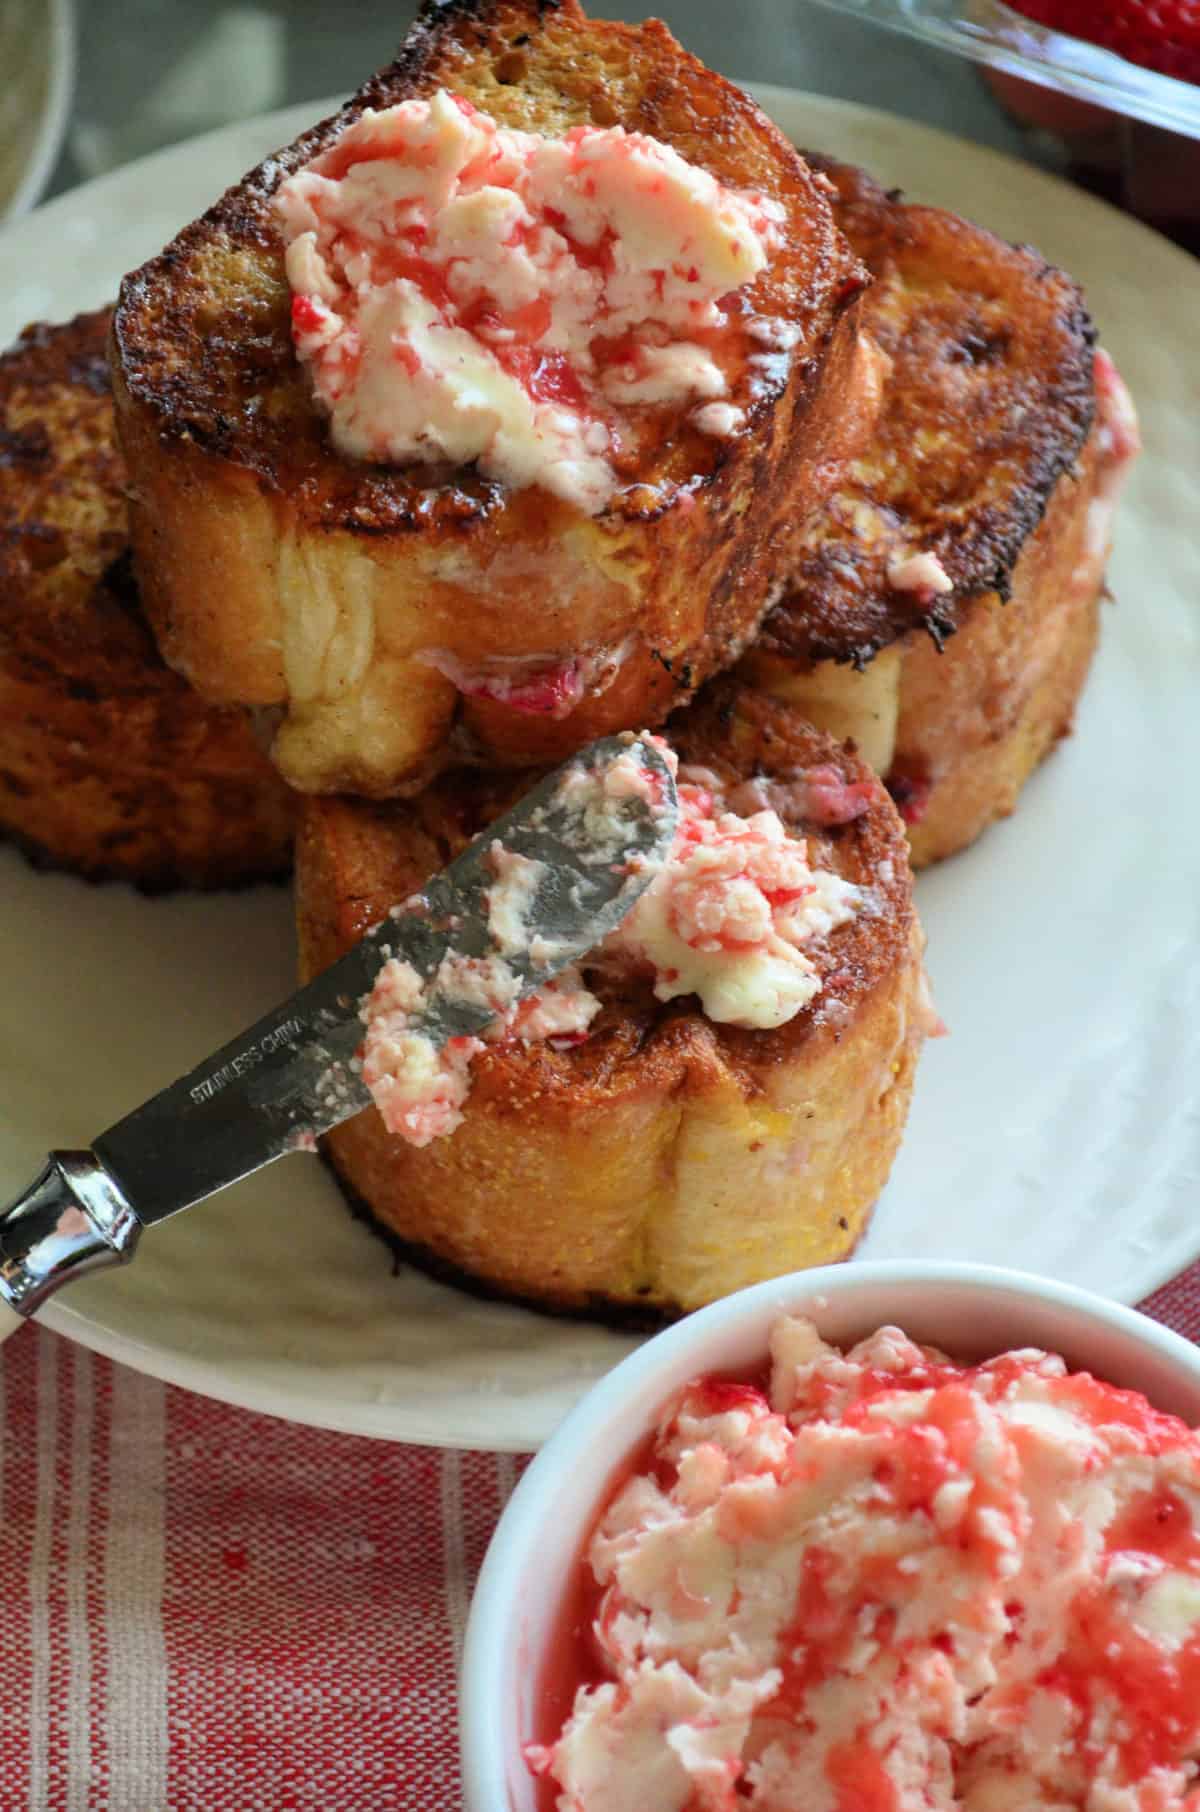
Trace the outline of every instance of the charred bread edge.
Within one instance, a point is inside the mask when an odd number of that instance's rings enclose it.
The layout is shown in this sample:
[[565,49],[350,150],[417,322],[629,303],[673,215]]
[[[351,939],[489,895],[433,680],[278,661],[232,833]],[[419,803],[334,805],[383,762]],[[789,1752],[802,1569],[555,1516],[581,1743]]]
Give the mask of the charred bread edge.
[[[198,451],[227,461],[271,490],[278,487],[269,461],[247,455],[236,421],[216,411],[190,414],[171,391],[148,379],[133,350],[134,336],[126,310],[141,311],[154,282],[169,275],[215,227],[227,231],[233,240],[265,247],[270,242],[260,223],[248,215],[246,202],[266,203],[284,178],[302,166],[374,104],[394,105],[393,90],[416,81],[437,55],[443,37],[462,21],[489,28],[497,15],[515,3],[536,9],[539,24],[547,13],[578,12],[577,0],[427,0],[394,61],[375,73],[337,112],[311,125],[292,144],[268,155],[229,188],[206,212],[183,228],[163,251],[123,278],[111,321],[112,362],[131,401],[153,412],[159,440],[165,445],[187,443]],[[847,278],[831,298],[827,331],[810,349],[803,378],[803,399],[808,404],[838,323],[858,302],[870,279],[860,259],[846,248]],[[351,505],[338,513],[337,528],[365,537],[427,526],[416,510],[375,523],[367,510]],[[458,525],[486,516],[504,494],[504,486],[483,481],[479,498],[457,494]],[[600,516],[653,522],[666,513],[670,500],[624,506],[618,495]],[[768,415],[794,380],[786,373],[753,400],[741,440],[760,416]],[[718,446],[710,469],[671,488],[696,492],[717,483],[733,452]],[[803,155],[745,92],[724,78],[718,78],[731,94],[764,123],[786,149],[803,159]],[[703,68],[676,40],[680,57]],[[364,463],[364,477],[376,469]]]
[[[995,592],[1003,605],[1011,594],[1012,574],[1025,545],[1042,522],[1059,479],[1073,467],[1092,429],[1096,411],[1092,359],[1099,335],[1079,287],[1068,276],[1075,298],[1068,329],[1080,337],[1082,357],[1070,380],[1054,385],[1046,403],[1065,419],[1075,414],[1075,438],[1052,453],[1042,453],[1013,495],[1010,508],[1000,522],[991,524],[971,549],[974,558],[964,576],[945,599],[936,600],[917,623],[898,624],[889,639],[869,638],[850,648],[842,641],[823,642],[817,637],[805,638],[803,657],[814,664],[827,659],[862,670],[879,652],[923,628],[939,648],[958,628],[962,614],[974,599]],[[828,154],[801,148],[803,159],[822,174],[853,167]],[[779,634],[768,612],[765,647],[787,659],[790,651],[786,632]],[[1030,245],[1006,242],[1041,261],[1039,275],[1067,276]],[[926,206],[905,202],[903,190],[879,188],[880,200],[893,207]],[[786,624],[787,611],[779,611],[779,622]],[[863,325],[870,332],[869,318]]]
[[262,885],[278,889],[290,880],[293,868],[290,859],[276,868],[230,877],[214,872],[202,879],[186,875],[176,863],[166,862],[147,872],[135,875],[116,863],[81,866],[26,834],[0,823],[0,847],[7,846],[15,850],[35,873],[67,875],[91,887],[125,884],[147,899],[163,898],[177,893],[240,893]]

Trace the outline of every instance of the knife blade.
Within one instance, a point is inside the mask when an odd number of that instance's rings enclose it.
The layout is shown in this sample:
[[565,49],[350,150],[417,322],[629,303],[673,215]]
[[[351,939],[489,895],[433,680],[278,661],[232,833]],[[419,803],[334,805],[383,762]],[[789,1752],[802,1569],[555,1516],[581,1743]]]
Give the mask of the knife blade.
[[[0,1216],[0,1302],[28,1315],[68,1278],[130,1256],[142,1230],[234,1183],[289,1152],[314,1148],[316,1138],[366,1106],[370,1098],[356,1058],[365,1032],[360,1007],[392,956],[411,964],[424,984],[424,1005],[411,1025],[437,1044],[483,1032],[497,1016],[485,1003],[465,999],[452,985],[453,959],[496,956],[499,947],[489,923],[489,894],[496,882],[494,847],[537,864],[525,920],[531,936],[519,948],[502,951],[522,999],[582,957],[620,924],[669,852],[676,828],[677,802],[672,774],[654,740],[625,733],[594,743],[544,780],[408,900],[399,903],[359,943],[313,981],[96,1138],[89,1152],[53,1153],[37,1181]],[[613,797],[603,787],[616,762],[630,756],[650,778],[648,786]]]

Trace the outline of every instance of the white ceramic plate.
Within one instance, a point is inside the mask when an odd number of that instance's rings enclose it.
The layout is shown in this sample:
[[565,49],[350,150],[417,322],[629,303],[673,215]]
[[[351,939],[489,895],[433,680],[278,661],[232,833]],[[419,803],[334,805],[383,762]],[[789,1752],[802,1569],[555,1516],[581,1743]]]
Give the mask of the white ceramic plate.
[[66,129],[74,83],[75,35],[71,0],[0,0],[0,197],[0,218],[17,216],[33,206],[48,181]]
[[[1190,788],[1200,768],[1200,570],[1194,527],[1200,453],[1195,327],[1200,315],[1200,265],[1138,225],[1034,170],[899,119],[835,101],[766,90],[762,98],[794,138],[859,161],[920,197],[951,206],[1041,250],[1085,281],[1102,331],[1141,405],[1147,448],[1122,514],[1103,647],[1075,736],[1035,778],[1016,817],[919,886],[935,992],[953,1034],[926,1052],[904,1148],[863,1252],[873,1258],[950,1258],[1017,1265],[1133,1302],[1199,1251],[1200,845]],[[349,1218],[319,1165],[300,1155],[148,1235],[133,1266],[69,1289],[44,1311],[48,1323],[104,1353],[209,1394],[312,1423],[413,1441],[519,1449],[540,1443],[583,1389],[632,1345],[628,1338],[472,1299],[407,1271],[393,1278],[387,1252]],[[32,874],[11,852],[0,858],[0,1176],[22,1186],[48,1146],[82,1143],[291,990],[294,972],[289,900],[284,891],[148,902],[127,891]],[[0,236],[6,271],[24,273],[0,302],[0,334],[106,299],[119,279],[231,180],[316,114],[307,107],[174,148],[62,198]]]

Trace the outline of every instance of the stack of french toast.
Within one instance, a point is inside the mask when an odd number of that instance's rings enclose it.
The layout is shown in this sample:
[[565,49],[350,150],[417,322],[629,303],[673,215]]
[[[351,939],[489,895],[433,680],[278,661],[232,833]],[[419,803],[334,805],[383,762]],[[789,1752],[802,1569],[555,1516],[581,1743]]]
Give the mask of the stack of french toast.
[[1094,651],[1118,483],[1138,446],[1134,410],[1070,277],[979,228],[788,142],[743,93],[693,60],[660,24],[595,23],[571,0],[431,0],[398,57],[333,116],[257,168],[123,284],[114,309],[26,331],[0,364],[0,828],[38,863],[153,891],[253,884],[294,871],[303,976],[326,966],[557,764],[601,734],[653,730],[676,763],[687,823],[644,918],[532,1013],[510,1015],[450,1072],[412,1076],[402,988],[364,1011],[366,1041],[388,1089],[324,1143],[345,1193],[409,1259],[466,1285],[551,1309],[654,1321],[771,1275],[848,1255],[863,1231],[900,1143],[922,1040],[934,1029],[911,871],[959,852],[1014,806],[1029,774],[1069,729]]

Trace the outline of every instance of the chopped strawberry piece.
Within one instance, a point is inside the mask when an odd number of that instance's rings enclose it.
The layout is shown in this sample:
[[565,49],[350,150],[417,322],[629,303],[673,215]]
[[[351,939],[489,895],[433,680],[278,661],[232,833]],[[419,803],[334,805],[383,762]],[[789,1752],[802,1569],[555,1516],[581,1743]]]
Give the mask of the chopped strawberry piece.
[[868,780],[848,781],[831,764],[807,770],[805,777],[803,816],[811,822],[824,826],[834,826],[852,822],[868,811],[875,793],[874,783]]
[[922,820],[928,807],[932,783],[928,777],[892,773],[887,778],[886,785],[905,823],[909,825],[916,825]]
[[588,1041],[591,1033],[587,1030],[581,1030],[574,1032],[557,1034],[546,1041],[552,1050],[563,1051],[577,1046]]
[[[553,313],[551,302],[546,296],[536,298],[507,315],[505,323],[511,330],[518,341],[537,342],[544,338],[552,325]],[[560,357],[560,363],[565,365],[566,361]]]
[[825,1772],[836,1793],[836,1812],[896,1812],[900,1802],[895,1785],[878,1751],[866,1740],[848,1742],[831,1747],[825,1765]]
[[538,402],[561,404],[582,413],[587,407],[587,396],[577,372],[562,355],[555,353],[539,353],[535,350],[525,352],[524,357],[518,358],[506,348],[500,348],[497,355],[521,380],[529,392]]
[[681,833],[699,841],[703,833],[703,821],[713,816],[715,803],[713,792],[708,788],[692,782],[680,782],[678,788],[679,797],[689,807],[689,816],[680,827]]
[[510,690],[505,701],[515,711],[533,715],[562,715],[574,707],[582,697],[583,687],[580,671],[575,662],[538,676]]
[[297,334],[305,334],[321,329],[327,318],[327,311],[311,297],[305,294],[297,294],[293,297],[291,309],[291,318],[293,329]]
[[713,1376],[699,1380],[690,1390],[690,1408],[697,1412],[708,1415],[718,1415],[733,1410],[746,1408],[758,1415],[768,1413],[769,1406],[762,1390],[744,1382]]
[[571,661],[558,667],[546,669],[518,680],[483,676],[473,683],[463,684],[459,688],[465,696],[488,699],[521,714],[558,717],[566,715],[581,701],[584,689],[582,674],[578,662]]
[[1094,378],[1097,394],[1104,409],[1104,422],[1109,438],[1109,452],[1117,462],[1126,462],[1133,459],[1142,450],[1136,415],[1125,386],[1110,355],[1102,348],[1097,348],[1094,359]]
[[571,234],[565,214],[551,206],[545,206],[544,211],[545,220],[566,242],[575,261],[583,267],[609,272],[613,269],[616,234],[610,226],[606,226],[598,239],[592,245],[581,241]]
[[775,889],[765,888],[763,893],[774,911],[795,903],[800,899],[812,896],[816,891],[815,883],[799,886]]
[[617,337],[598,336],[592,343],[592,352],[598,367],[627,366],[636,369],[639,363],[643,343],[632,331]]

